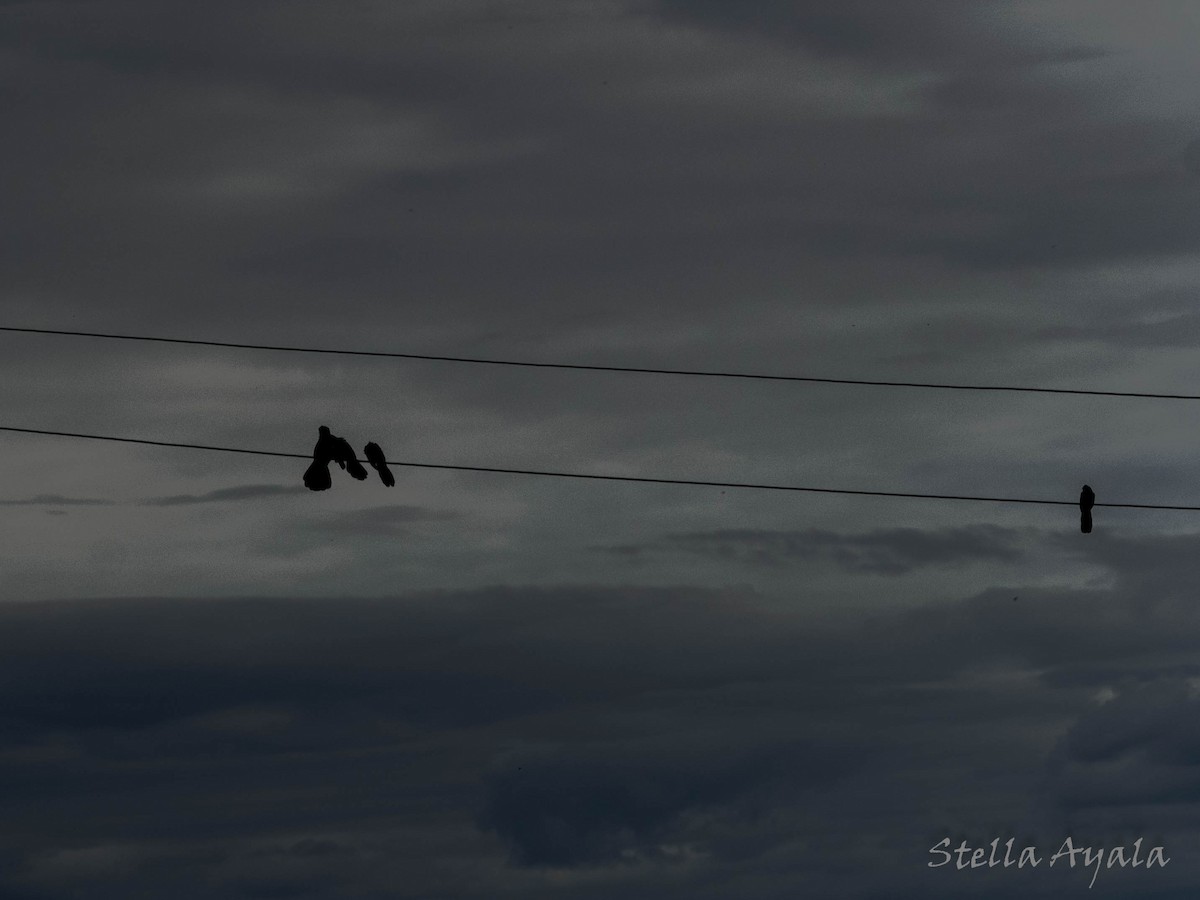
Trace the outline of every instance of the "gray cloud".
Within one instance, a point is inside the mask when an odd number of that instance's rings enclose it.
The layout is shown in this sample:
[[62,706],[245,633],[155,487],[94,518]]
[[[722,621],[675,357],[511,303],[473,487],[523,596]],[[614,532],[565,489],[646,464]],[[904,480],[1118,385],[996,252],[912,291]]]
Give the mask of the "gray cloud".
[[608,548],[608,552],[635,557],[645,552],[677,552],[761,565],[776,566],[819,559],[829,561],[848,571],[888,575],[905,574],[922,567],[957,567],[980,561],[1013,562],[1022,557],[1021,534],[1016,530],[990,525],[976,525],[936,531],[911,528],[881,529],[860,534],[846,534],[816,529],[781,531],[747,529],[675,534],[641,545],[627,545]]
[[528,752],[504,759],[486,777],[487,800],[480,822],[483,828],[495,831],[509,846],[515,863],[526,866],[582,866],[635,861],[639,856],[670,864],[670,855],[660,848],[670,840],[671,827],[681,816],[727,805],[751,789],[777,780],[785,773],[803,771],[816,782],[837,778],[855,767],[850,757],[831,748],[784,746],[749,755],[736,752],[720,759],[681,760],[675,745],[665,757],[656,759],[642,747],[597,747],[589,753]]
[[1196,537],[1192,532],[1171,535],[1137,536],[1126,537],[1097,531],[1097,540],[1085,542],[1073,541],[1063,535],[1054,536],[1051,541],[1072,555],[1108,570],[1117,588],[1125,592],[1142,597],[1142,601],[1148,608],[1185,601],[1200,579],[1200,562],[1193,553]]
[[1196,138],[1188,142],[1184,149],[1183,156],[1183,162],[1188,171],[1196,175],[1200,175],[1200,138]]
[[[757,818],[781,796],[835,790],[867,767],[882,763],[883,754],[850,738],[808,735],[802,739],[765,729],[756,721],[746,734],[723,735],[683,725],[684,731],[652,738],[552,747],[528,747],[497,758],[485,776],[485,804],[478,823],[504,840],[514,864],[527,867],[574,868],[661,866],[668,870],[699,854],[736,861],[760,857],[779,836],[755,843],[732,836],[729,832],[757,830]],[[707,828],[714,818],[724,822],[720,829]]]
[[660,0],[659,8],[671,16],[720,28],[748,31],[796,42],[813,51],[850,58],[870,66],[934,67],[973,62],[978,66],[1089,58],[1102,51],[1083,47],[1048,47],[1040,49],[999,41],[987,26],[995,10],[980,7],[968,8],[948,0],[935,0],[918,5],[900,6],[877,0],[850,0],[833,7],[818,0],[772,0],[748,6],[725,3],[715,0]]
[[[665,60],[646,47],[641,30],[656,24],[643,7],[604,3],[558,13],[536,5],[528,17],[500,18],[484,3],[441,15],[405,5],[385,13],[357,3],[331,21],[319,5],[256,4],[254,16],[272,49],[266,54],[237,27],[245,5],[213,3],[202,22],[178,3],[151,11],[127,3],[96,28],[36,5],[23,11],[22,31],[35,37],[10,55],[15,78],[39,87],[40,103],[16,102],[12,114],[26,135],[11,164],[55,178],[29,178],[9,202],[21,231],[10,261],[16,289],[39,293],[66,238],[76,265],[55,277],[75,303],[99,292],[132,321],[157,314],[149,298],[169,287],[172,326],[195,325],[218,302],[248,325],[331,322],[328,293],[359,296],[358,310],[396,325],[475,321],[480,334],[551,320],[573,331],[605,319],[629,278],[671,301],[660,313],[670,319],[798,279],[825,257],[937,253],[965,265],[1045,264],[1185,249],[1196,234],[1183,184],[1144,160],[1171,137],[1169,126],[1089,121],[1086,90],[1059,82],[1054,73],[978,74],[981,58],[1023,65],[1063,59],[1063,50],[1029,50],[1028,35],[1000,28],[952,3],[903,10],[888,4],[770,4],[753,14],[721,4],[667,4],[664,13],[694,21],[756,20],[782,34],[788,21],[813,44],[875,60],[937,61],[953,111],[926,111],[898,85],[899,108],[877,115],[795,105],[785,119],[766,88],[803,61],[717,40],[694,52],[676,44]],[[764,91],[727,102],[672,92],[711,66],[714,90],[744,82],[747,66]],[[963,101],[993,109],[999,91],[1014,114],[999,122],[962,116]],[[84,144],[60,142],[54,122],[86,121]],[[253,307],[229,290],[230,272],[256,285]],[[103,235],[69,227],[82,215],[110,222]],[[813,72],[801,67],[791,76],[802,101]],[[850,80],[836,96],[850,102],[866,82]],[[72,77],[83,88],[59,93],[53,86]],[[172,274],[182,267],[194,274],[185,284]]]
[[452,520],[458,517],[455,513],[410,505],[397,504],[364,508],[352,511],[327,515],[310,521],[307,527],[313,530],[334,534],[357,535],[399,536],[408,533],[410,526],[416,523]]
[[1081,716],[1055,746],[1047,764],[1047,783],[1066,807],[1073,809],[1101,807],[1141,807],[1163,804],[1192,806],[1200,802],[1200,730],[1197,726],[1197,680],[1161,678],[1127,685]]
[[53,494],[40,494],[31,498],[25,499],[18,499],[0,500],[0,505],[7,506],[23,506],[27,505],[40,506],[87,506],[112,505],[114,501],[103,499],[81,498],[74,498]]
[[218,489],[201,495],[179,495],[155,498],[144,501],[145,505],[160,506],[172,506],[259,499],[267,497],[308,494],[309,490],[302,485],[259,484]]
[[1091,341],[1132,348],[1177,347],[1191,346],[1198,327],[1196,317],[1192,310],[1196,300],[1196,292],[1188,288],[1171,290],[1157,290],[1137,294],[1123,303],[1101,310],[1082,323],[1064,324],[1036,329],[1036,336],[1057,340]]

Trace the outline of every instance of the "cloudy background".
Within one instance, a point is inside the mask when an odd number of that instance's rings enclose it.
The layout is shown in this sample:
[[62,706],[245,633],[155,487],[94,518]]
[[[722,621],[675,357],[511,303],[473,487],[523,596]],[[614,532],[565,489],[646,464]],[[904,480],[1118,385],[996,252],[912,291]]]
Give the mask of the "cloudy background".
[[[0,444],[0,898],[664,898],[1193,896],[1200,879],[1200,528],[1193,514],[1099,508],[1089,537],[1073,509],[553,479],[396,467],[396,488],[338,477],[326,494],[302,488],[303,461],[7,433]],[[1200,14],[1189,0],[1000,2],[757,0],[291,0],[1,0],[0,5],[0,325],[539,361],[1200,394]],[[1190,402],[951,392],[562,371],[234,350],[0,333],[1,425],[307,454],[320,424],[399,461],[1074,501],[1086,480],[1102,503],[1200,504]],[[934,843],[1015,838],[1049,857],[1068,834],[1090,846],[1164,845],[1167,869],[1083,871],[928,868]]]

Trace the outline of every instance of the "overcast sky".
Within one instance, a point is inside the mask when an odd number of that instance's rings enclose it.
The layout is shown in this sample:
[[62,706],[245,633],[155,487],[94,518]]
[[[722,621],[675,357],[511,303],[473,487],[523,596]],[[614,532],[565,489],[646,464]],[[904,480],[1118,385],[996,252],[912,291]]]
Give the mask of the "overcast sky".
[[[0,432],[0,900],[143,898],[561,898],[565,900],[1193,896],[1200,881],[1200,522],[1193,513],[1097,508],[1090,536],[1072,506],[1003,505],[540,478],[394,466],[395,488],[335,472],[331,491],[304,489],[304,461]],[[1200,394],[1200,10],[1189,0],[337,0],[0,0],[0,326],[604,365],[723,370],[843,378]],[[1087,481],[1101,502],[1200,505],[1194,404],[1178,401],[740,381],[329,356],[0,333],[1,425],[308,454],[323,423],[358,447],[375,440],[392,461],[1074,501]],[[1085,870],[929,868],[937,841],[1034,844],[1045,861],[1069,835],[1087,846],[1164,846],[1166,868]]]

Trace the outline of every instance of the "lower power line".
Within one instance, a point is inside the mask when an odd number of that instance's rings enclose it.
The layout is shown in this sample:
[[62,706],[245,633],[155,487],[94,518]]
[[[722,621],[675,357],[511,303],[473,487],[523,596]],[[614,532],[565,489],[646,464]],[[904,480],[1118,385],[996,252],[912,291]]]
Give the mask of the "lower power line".
[[[417,468],[625,482],[700,486],[728,488],[922,499],[1072,506],[1078,506],[1078,501],[886,491],[858,490],[757,483],[592,474],[587,473],[398,461],[388,459],[388,465]],[[0,431],[127,443],[162,447],[191,449],[310,460],[312,454],[292,453],[179,442],[174,442],[70,432],[0,426]],[[1200,506],[1164,505],[1132,503],[1095,503],[1096,507],[1191,511],[1200,511]]]

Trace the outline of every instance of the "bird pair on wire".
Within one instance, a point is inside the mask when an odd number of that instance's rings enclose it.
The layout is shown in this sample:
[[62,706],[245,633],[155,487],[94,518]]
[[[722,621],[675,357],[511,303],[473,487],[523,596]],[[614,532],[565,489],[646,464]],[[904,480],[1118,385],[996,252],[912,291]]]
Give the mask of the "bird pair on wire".
[[[335,462],[357,480],[365,480],[368,474],[356,457],[354,450],[346,439],[333,435],[327,426],[321,425],[319,429],[319,436],[313,452],[313,461],[303,475],[304,485],[313,491],[328,490],[332,484],[329,468],[329,462]],[[389,487],[394,486],[395,480],[387,465],[384,455],[378,444],[371,442],[364,447],[364,453],[369,463],[378,473],[384,484]]]

